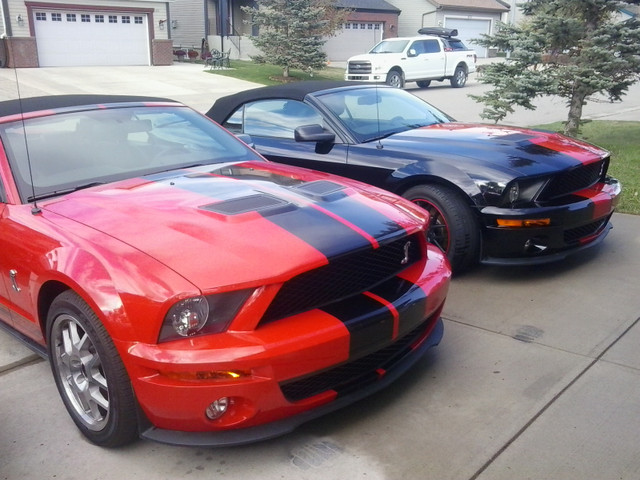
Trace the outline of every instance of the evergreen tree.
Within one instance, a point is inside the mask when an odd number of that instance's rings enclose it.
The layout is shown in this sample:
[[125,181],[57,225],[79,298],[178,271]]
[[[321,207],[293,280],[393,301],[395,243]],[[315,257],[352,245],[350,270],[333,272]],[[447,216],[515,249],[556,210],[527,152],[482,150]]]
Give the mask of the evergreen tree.
[[488,47],[495,47],[510,54],[506,62],[487,65],[481,81],[494,86],[494,90],[480,96],[472,96],[475,100],[484,103],[483,118],[500,121],[517,105],[534,110],[533,100],[540,95],[557,95],[567,100],[568,114],[564,134],[576,136],[580,125],[583,107],[595,93],[606,94],[610,101],[620,101],[630,86],[640,78],[640,22],[636,17],[621,22],[616,17],[619,11],[632,4],[639,5],[640,0],[619,1],[613,0],[531,0],[520,5],[526,19],[518,26],[501,25],[499,32],[492,36],[484,35],[479,44]]
[[336,0],[256,0],[256,7],[241,7],[244,11],[252,15],[252,24],[259,27],[259,35],[253,39],[254,45],[263,51],[263,61],[283,67],[283,76],[288,77],[290,68],[306,70],[320,70],[326,65],[326,54],[321,50],[325,42],[324,37],[333,35],[343,22],[348,14],[348,10],[336,8]]

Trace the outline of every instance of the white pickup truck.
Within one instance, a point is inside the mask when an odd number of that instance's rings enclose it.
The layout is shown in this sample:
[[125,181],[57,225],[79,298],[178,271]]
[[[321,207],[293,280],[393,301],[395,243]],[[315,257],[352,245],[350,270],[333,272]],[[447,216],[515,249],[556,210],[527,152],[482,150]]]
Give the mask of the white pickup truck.
[[383,83],[400,88],[406,83],[414,81],[422,88],[428,87],[432,80],[441,81],[449,79],[452,87],[459,88],[465,85],[469,74],[476,71],[476,54],[455,37],[458,33],[456,29],[433,28],[423,28],[419,30],[420,36],[414,37],[402,37],[385,39],[372,48],[367,54],[359,55],[349,58],[344,80]]

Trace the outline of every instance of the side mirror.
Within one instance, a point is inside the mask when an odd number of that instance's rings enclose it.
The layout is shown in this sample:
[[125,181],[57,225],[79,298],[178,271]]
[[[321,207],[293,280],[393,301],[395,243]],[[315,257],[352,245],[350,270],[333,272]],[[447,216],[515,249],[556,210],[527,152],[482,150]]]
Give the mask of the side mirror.
[[249,134],[241,133],[239,134],[235,134],[236,137],[250,147],[253,148],[255,147],[252,138]]
[[326,130],[319,124],[313,124],[311,125],[305,125],[298,127],[294,130],[294,137],[296,142],[334,143],[336,135]]
[[412,49],[409,49],[407,53],[408,57],[416,57],[417,55],[417,53],[415,49],[411,48]]

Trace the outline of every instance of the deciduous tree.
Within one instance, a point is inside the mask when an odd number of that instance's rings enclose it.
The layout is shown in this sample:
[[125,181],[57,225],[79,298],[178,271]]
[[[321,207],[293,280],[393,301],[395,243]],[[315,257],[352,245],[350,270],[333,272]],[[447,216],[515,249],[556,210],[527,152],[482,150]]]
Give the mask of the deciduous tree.
[[485,104],[482,116],[497,122],[513,111],[515,105],[535,110],[533,100],[540,95],[557,95],[567,100],[568,110],[565,133],[576,136],[581,122],[583,106],[596,94],[605,94],[610,101],[620,101],[630,86],[640,78],[640,21],[633,17],[621,21],[626,6],[640,5],[640,0],[619,1],[613,0],[531,0],[520,5],[526,18],[518,25],[502,25],[494,36],[485,35],[478,43],[508,52],[508,61],[486,65],[481,82],[495,86],[493,90],[473,98]]

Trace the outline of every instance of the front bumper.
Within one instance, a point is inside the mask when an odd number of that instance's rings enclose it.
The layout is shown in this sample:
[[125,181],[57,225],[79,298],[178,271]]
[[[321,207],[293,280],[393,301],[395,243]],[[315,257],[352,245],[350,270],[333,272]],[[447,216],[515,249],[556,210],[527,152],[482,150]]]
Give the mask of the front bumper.
[[[507,265],[527,265],[548,263],[564,259],[568,256],[597,245],[604,239],[612,227],[609,220],[618,202],[622,186],[612,178],[609,183],[600,183],[593,187],[573,194],[571,203],[528,209],[514,209],[487,207],[480,211],[484,223],[483,234],[483,248],[481,262],[486,264]],[[528,220],[549,219],[549,226],[518,227],[514,228],[498,226],[498,219],[514,220]]]
[[[393,279],[395,291],[403,291],[392,302],[385,302],[384,285],[328,309],[317,309],[272,322],[248,332],[229,332],[155,345],[135,344],[127,346],[125,361],[141,411],[141,437],[169,444],[219,446],[249,443],[287,433],[302,423],[342,407],[385,387],[417,361],[426,350],[440,342],[443,330],[440,315],[448,291],[450,272],[447,260],[438,249],[429,246],[428,261],[420,262]],[[204,412],[210,404],[223,397],[230,399],[230,407],[224,415],[214,420],[208,419]],[[237,378],[218,376],[217,372],[232,372]]]
[[382,83],[386,81],[386,73],[372,74],[353,74],[345,73],[344,77],[345,81],[352,81],[372,83]]

